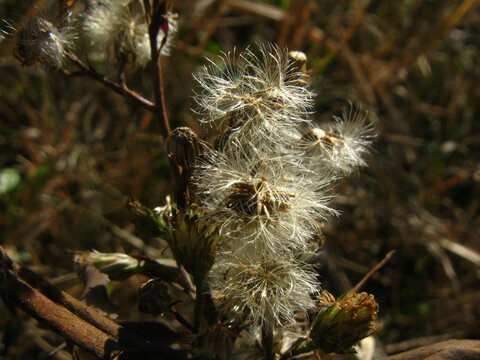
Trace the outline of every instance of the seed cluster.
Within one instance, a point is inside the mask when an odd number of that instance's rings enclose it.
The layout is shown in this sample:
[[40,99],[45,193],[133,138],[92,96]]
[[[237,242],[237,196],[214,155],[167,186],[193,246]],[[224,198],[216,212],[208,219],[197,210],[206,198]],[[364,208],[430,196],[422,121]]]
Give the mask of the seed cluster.
[[[42,11],[19,29],[9,26],[15,36],[16,46],[15,56],[25,65],[29,66],[39,64],[55,69],[65,69],[67,64],[68,52],[81,46],[83,52],[88,53],[89,59],[98,62],[107,62],[110,66],[112,58],[121,71],[128,64],[143,67],[147,65],[151,58],[151,48],[149,30],[143,0],[87,0],[76,2],[52,1],[48,0],[49,11]],[[159,55],[168,55],[172,46],[177,30],[176,14],[167,12],[165,16],[167,24],[160,29],[156,38]]]
[[313,306],[311,296],[319,292],[320,288],[314,269],[304,261],[312,250],[312,241],[318,233],[318,224],[337,212],[328,206],[332,195],[332,185],[338,178],[365,164],[363,158],[370,141],[370,128],[364,125],[365,114],[352,107],[326,129],[317,128],[310,119],[314,94],[308,89],[304,58],[297,51],[289,56],[288,52],[272,45],[261,45],[256,49],[248,49],[238,56],[227,54],[222,63],[206,66],[196,77],[200,89],[196,95],[200,122],[218,127],[219,133],[215,146],[197,168],[196,181],[199,201],[220,224],[221,239],[219,243],[215,262],[208,280],[209,286],[223,303],[224,315],[232,319],[248,319],[255,325],[265,328],[295,322],[295,312],[304,311]]
[[271,219],[270,214],[275,212],[286,211],[291,207],[290,203],[290,198],[294,198],[296,195],[283,192],[274,192],[268,189],[267,179],[262,177],[261,181],[256,184],[239,182],[232,185],[230,194],[225,207],[236,210],[240,214],[244,214],[248,216],[266,216],[270,221]]

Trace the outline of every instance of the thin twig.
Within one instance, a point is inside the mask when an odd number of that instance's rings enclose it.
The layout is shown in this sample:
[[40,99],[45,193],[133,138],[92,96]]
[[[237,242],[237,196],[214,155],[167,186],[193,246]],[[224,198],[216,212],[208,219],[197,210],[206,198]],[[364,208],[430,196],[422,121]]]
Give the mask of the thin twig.
[[[166,139],[171,132],[166,108],[163,85],[163,80],[160,62],[159,60],[161,47],[158,46],[157,37],[160,30],[166,22],[168,28],[168,20],[162,16],[162,19],[157,19],[158,14],[149,14],[147,10],[147,20],[149,24],[149,36],[151,52],[151,66],[152,70],[155,101],[156,105],[154,113],[157,115],[163,138]],[[168,31],[167,30],[162,46],[163,46],[168,35]],[[156,9],[152,10],[156,12]]]
[[53,349],[47,354],[46,358],[48,359],[54,357],[54,356],[60,358],[64,359],[64,358],[68,359],[72,358],[70,356],[66,357],[64,357],[65,350],[64,352],[63,350],[67,347],[67,343],[65,342],[64,342]]
[[195,333],[194,326],[189,323],[173,306],[172,304],[169,308],[169,311],[173,314],[177,321],[187,328],[188,329],[193,333]]
[[373,274],[386,264],[395,252],[396,251],[392,250],[377,264],[353,287],[349,292],[350,293],[356,293],[365,283]]
[[134,91],[129,89],[125,84],[121,84],[110,79],[104,75],[98,72],[93,68],[82,61],[74,54],[70,52],[71,53],[67,53],[67,57],[86,75],[92,78],[105,85],[117,93],[126,97],[132,100],[139,105],[155,114],[157,113],[156,105],[150,101]]
[[182,284],[185,288],[186,291],[194,291],[194,287],[189,275],[186,271],[183,265],[179,264],[178,269],[180,273],[183,280],[184,280],[184,284]]

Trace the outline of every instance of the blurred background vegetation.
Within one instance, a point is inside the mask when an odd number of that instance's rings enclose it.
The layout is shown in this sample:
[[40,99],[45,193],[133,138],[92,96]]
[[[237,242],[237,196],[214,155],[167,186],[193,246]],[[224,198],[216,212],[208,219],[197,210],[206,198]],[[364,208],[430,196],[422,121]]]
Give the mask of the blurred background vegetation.
[[[325,288],[338,295],[357,282],[390,250],[397,250],[391,261],[368,282],[364,290],[374,294],[379,303],[382,328],[378,337],[388,353],[451,338],[480,338],[480,104],[480,9],[476,0],[350,0],[294,0],[260,1],[234,0],[171,0],[173,11],[179,14],[179,33],[172,54],[163,64],[166,98],[172,126],[190,126],[208,139],[205,129],[199,129],[192,107],[193,72],[198,71],[206,56],[215,59],[221,52],[242,49],[255,42],[271,42],[307,53],[313,88],[317,95],[313,118],[320,123],[328,120],[350,101],[364,105],[378,133],[367,168],[340,184],[336,205],[343,215],[325,225],[326,244],[320,271]],[[13,57],[14,43],[7,38],[0,42],[0,242],[17,261],[24,262],[62,288],[78,296],[80,288],[74,271],[72,250],[137,253],[160,256],[163,250],[155,239],[139,240],[123,206],[128,195],[151,207],[161,206],[172,189],[168,163],[153,115],[87,78],[71,78],[37,67],[25,68]],[[23,316],[17,316],[2,303],[0,322],[0,358],[11,359],[43,358],[63,340]],[[1,0],[0,17],[18,26],[34,15],[45,1]],[[130,87],[152,99],[149,69],[131,69],[127,81]],[[134,302],[134,294],[116,300],[114,290],[113,301]],[[134,313],[126,311],[119,317],[134,319]]]

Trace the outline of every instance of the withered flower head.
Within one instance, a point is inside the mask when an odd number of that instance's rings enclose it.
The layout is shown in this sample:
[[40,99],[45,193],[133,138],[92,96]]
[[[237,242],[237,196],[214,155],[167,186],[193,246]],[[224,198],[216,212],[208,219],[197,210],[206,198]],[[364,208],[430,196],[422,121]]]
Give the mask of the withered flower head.
[[184,169],[189,169],[196,165],[198,158],[209,151],[210,145],[204,141],[198,138],[198,137],[194,131],[188,127],[180,127],[173,130],[166,140],[165,147],[168,156],[174,160],[176,164],[180,166]]
[[161,315],[167,310],[170,303],[171,303],[171,299],[168,293],[168,287],[164,280],[158,279],[151,279],[141,285],[138,293],[139,309],[141,312],[151,314],[155,316]]

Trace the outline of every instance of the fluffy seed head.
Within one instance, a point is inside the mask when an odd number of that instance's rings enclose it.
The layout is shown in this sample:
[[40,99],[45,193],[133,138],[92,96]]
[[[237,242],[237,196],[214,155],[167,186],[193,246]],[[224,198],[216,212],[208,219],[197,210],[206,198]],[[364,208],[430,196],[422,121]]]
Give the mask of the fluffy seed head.
[[[334,212],[328,205],[330,185],[342,174],[364,164],[362,156],[368,146],[370,137],[369,128],[363,125],[364,114],[350,108],[326,130],[314,128],[308,119],[312,95],[306,88],[306,58],[298,53],[288,53],[268,44],[259,48],[259,54],[249,49],[235,59],[233,55],[226,55],[220,65],[211,65],[196,77],[201,89],[196,98],[203,123],[219,125],[220,134],[214,149],[202,160],[197,162],[195,182],[199,203],[207,209],[206,214],[220,224],[221,239],[217,248],[215,261],[208,279],[209,286],[222,302],[224,311],[232,316],[234,321],[241,323],[247,319],[254,325],[264,329],[294,322],[296,311],[308,309],[312,305],[310,295],[319,289],[313,268],[301,262],[299,254],[309,253],[311,240],[318,232],[318,222]],[[302,128],[309,128],[302,135]]]
[[306,157],[306,164],[313,169],[332,169],[335,173],[348,174],[359,167],[367,165],[363,158],[367,152],[373,137],[373,126],[370,124],[366,125],[366,119],[367,113],[360,108],[350,105],[348,108],[344,109],[340,117],[335,117],[333,123],[328,126],[326,130],[316,127],[312,128],[304,133],[300,141],[300,148],[305,149]]
[[[145,66],[151,58],[151,53],[148,26],[142,4],[137,0],[119,0],[115,1],[99,1],[94,3],[90,11],[85,15],[84,24],[84,30],[90,42],[91,48],[101,57],[106,57],[111,50],[117,56],[121,55],[127,58],[127,60],[140,66]],[[162,48],[161,55],[168,55],[177,29],[176,15],[168,13],[168,36],[166,42]],[[160,46],[163,42],[166,35],[163,31],[159,31],[157,38],[157,44]]]
[[325,218],[334,212],[328,205],[328,180],[319,180],[287,154],[272,154],[257,147],[243,143],[230,143],[230,150],[227,154],[214,151],[209,155],[208,162],[204,163],[197,175],[197,183],[200,202],[211,209],[212,213],[222,224],[221,232],[226,246],[240,249],[248,243],[255,243],[258,250],[273,253],[281,249],[306,248],[311,237],[317,230],[317,221]]
[[310,295],[318,292],[319,286],[313,271],[297,261],[287,257],[272,256],[266,257],[254,253],[247,255],[243,253],[236,255],[220,257],[211,274],[210,284],[217,295],[221,298],[223,310],[237,317],[249,319],[255,326],[272,326],[280,324],[289,324],[295,322],[295,312],[308,309],[313,305]]
[[202,72],[195,76],[201,90],[196,96],[196,100],[201,117],[200,121],[209,124],[218,124],[221,133],[238,138],[244,137],[253,142],[262,142],[267,138],[271,141],[283,142],[290,137],[290,133],[296,129],[299,124],[307,122],[313,94],[298,82],[305,75],[299,72],[289,57],[287,52],[273,45],[259,46],[258,55],[252,49],[247,49],[235,60],[235,54],[226,54],[220,64],[212,64],[204,67]]
[[15,54],[19,58],[23,65],[30,66],[37,63],[46,65],[55,68],[61,68],[64,62],[66,53],[69,48],[73,46],[73,41],[74,35],[69,27],[60,28],[45,18],[40,16],[33,18],[23,27],[16,33],[16,50]]
[[90,41],[92,47],[98,50],[107,48],[113,44],[115,37],[118,33],[119,24],[123,15],[122,8],[122,3],[118,1],[104,2],[99,1],[92,4],[91,10],[85,14],[83,25],[83,29],[87,37]]

